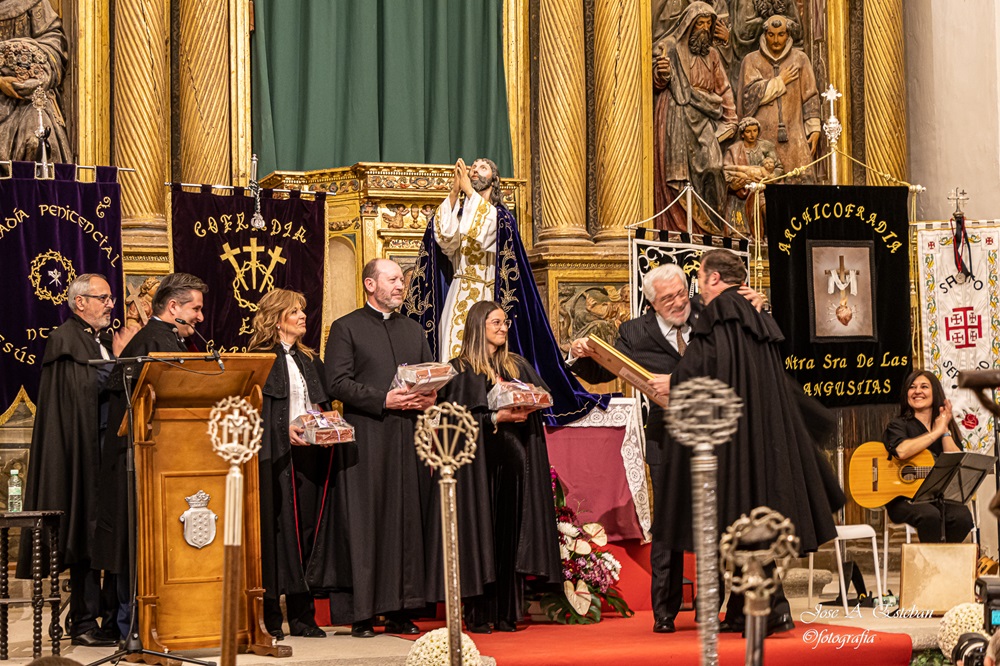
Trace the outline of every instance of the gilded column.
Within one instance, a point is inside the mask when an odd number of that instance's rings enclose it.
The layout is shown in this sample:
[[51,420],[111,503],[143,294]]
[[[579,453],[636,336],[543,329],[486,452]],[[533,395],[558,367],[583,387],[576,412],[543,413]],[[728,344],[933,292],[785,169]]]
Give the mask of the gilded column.
[[539,0],[539,161],[542,211],[538,225],[538,244],[545,246],[590,242],[586,227],[585,195],[586,191],[586,135],[584,25],[582,3],[565,0]]
[[114,119],[114,163],[136,168],[136,172],[122,177],[123,244],[156,247],[166,246],[166,200],[164,183],[167,179],[169,158],[169,101],[167,88],[169,55],[167,26],[168,8],[166,0],[117,0],[115,8]]
[[105,165],[110,163],[110,85],[111,81],[109,20],[110,14],[110,0],[80,0],[72,7],[75,11],[75,35],[67,35],[75,39],[77,59],[77,91],[75,97],[77,163],[85,165]]
[[599,242],[627,242],[626,226],[643,218],[643,92],[642,59],[649,49],[643,50],[643,36],[649,37],[650,30],[642,28],[640,3],[630,0],[603,0],[595,3],[594,34],[594,68],[595,74],[598,230],[593,238]]
[[[843,95],[837,104],[837,115],[842,125],[843,130],[838,144],[844,152],[850,154],[852,143],[850,25],[849,0],[830,0],[827,4],[827,33],[826,37],[828,60],[828,81]],[[850,160],[842,158],[838,162],[838,183],[843,184],[853,184],[853,165]],[[828,106],[823,103],[821,116],[825,120],[829,113]]]
[[[866,161],[871,167],[900,179],[905,179],[907,170],[906,117],[906,96],[904,71],[903,22],[903,0],[864,0],[864,46],[865,130]],[[882,184],[869,176],[868,184]]]
[[186,182],[231,184],[230,73],[229,0],[179,0],[178,86],[179,96],[180,156],[181,180]]

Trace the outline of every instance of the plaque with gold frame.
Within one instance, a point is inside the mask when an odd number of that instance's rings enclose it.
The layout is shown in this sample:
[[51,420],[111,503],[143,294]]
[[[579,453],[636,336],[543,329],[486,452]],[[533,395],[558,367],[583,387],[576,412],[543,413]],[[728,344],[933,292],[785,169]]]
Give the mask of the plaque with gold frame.
[[666,396],[659,395],[650,383],[654,375],[646,369],[605,341],[591,334],[587,339],[590,346],[594,353],[593,358],[597,363],[649,397],[653,401],[665,408],[669,401]]

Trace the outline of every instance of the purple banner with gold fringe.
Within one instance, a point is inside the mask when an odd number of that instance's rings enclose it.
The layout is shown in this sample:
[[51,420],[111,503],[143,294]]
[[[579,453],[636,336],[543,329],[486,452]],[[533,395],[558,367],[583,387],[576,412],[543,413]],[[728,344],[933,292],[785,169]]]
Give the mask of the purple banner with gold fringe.
[[195,274],[209,285],[204,308],[205,321],[197,328],[222,352],[244,352],[253,332],[252,322],[260,297],[276,287],[302,292],[306,299],[307,331],[302,342],[316,350],[320,346],[326,239],[324,221],[325,193],[311,193],[307,199],[294,190],[287,199],[272,198],[270,190],[261,190],[260,210],[264,228],[254,228],[251,223],[255,213],[255,200],[238,187],[231,195],[215,195],[207,185],[199,192],[184,191],[175,183],[172,194],[172,231],[174,271]]
[[[24,400],[35,401],[41,373],[41,361],[48,336],[70,313],[67,304],[68,287],[72,280],[85,273],[102,273],[108,280],[113,294],[122,295],[120,188],[115,167],[97,167],[96,182],[79,182],[75,165],[56,164],[52,179],[37,179],[34,162],[14,162],[8,171],[0,166],[0,276],[5,287],[0,328],[0,425],[8,420],[17,404]],[[113,313],[113,326],[121,325],[122,306],[119,302]]]

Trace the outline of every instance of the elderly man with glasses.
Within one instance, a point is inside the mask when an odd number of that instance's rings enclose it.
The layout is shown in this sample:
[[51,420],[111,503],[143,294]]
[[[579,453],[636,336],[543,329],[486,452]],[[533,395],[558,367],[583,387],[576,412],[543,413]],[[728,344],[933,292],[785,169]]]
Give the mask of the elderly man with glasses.
[[[30,461],[24,503],[24,510],[56,510],[64,512],[59,535],[59,560],[61,568],[69,567],[71,585],[69,627],[73,645],[96,646],[113,646],[118,632],[114,625],[98,628],[98,618],[101,614],[101,573],[90,566],[93,537],[92,522],[96,507],[100,446],[107,421],[108,394],[105,385],[110,366],[91,366],[86,363],[93,359],[112,359],[125,345],[132,333],[124,332],[113,337],[108,333],[115,301],[105,276],[84,273],[69,284],[67,295],[70,316],[49,336],[42,361],[42,371],[30,451]],[[23,538],[17,575],[31,578],[31,538]],[[42,555],[42,563],[48,563],[48,555]]]

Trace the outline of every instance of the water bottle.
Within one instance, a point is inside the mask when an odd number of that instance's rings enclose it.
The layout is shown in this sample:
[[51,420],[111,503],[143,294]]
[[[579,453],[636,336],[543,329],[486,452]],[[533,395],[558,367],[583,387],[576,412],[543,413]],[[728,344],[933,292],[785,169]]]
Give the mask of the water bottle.
[[11,470],[8,488],[8,512],[22,512],[22,483],[17,469]]

